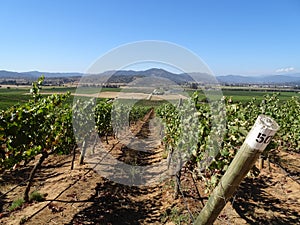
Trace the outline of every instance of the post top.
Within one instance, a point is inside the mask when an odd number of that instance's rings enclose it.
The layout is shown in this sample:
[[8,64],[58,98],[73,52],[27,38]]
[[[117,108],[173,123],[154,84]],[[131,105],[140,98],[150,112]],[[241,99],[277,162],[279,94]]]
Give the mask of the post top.
[[261,114],[258,118],[259,118],[258,121],[260,124],[262,126],[270,130],[277,131],[280,127],[275,120],[270,117],[269,117],[265,115]]

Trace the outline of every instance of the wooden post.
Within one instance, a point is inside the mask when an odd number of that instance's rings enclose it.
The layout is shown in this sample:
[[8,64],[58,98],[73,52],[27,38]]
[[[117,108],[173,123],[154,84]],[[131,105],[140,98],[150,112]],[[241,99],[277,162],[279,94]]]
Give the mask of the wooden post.
[[87,138],[85,138],[82,144],[81,154],[80,155],[79,160],[79,164],[82,165],[83,165],[84,161],[84,159],[86,152],[87,144],[86,143],[87,139],[86,141]]
[[228,168],[226,172],[221,179],[218,185],[214,190],[205,206],[200,213],[197,218],[194,224],[197,225],[211,225],[216,219],[228,201],[236,190],[243,179],[245,177],[256,161],[261,153],[269,143],[276,132],[279,128],[278,124],[272,119],[263,115],[259,115],[255,123],[235,157]]

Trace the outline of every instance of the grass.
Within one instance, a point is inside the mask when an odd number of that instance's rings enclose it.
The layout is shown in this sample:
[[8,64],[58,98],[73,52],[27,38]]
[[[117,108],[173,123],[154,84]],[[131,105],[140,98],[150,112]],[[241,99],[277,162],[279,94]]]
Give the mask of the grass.
[[11,206],[9,207],[9,211],[12,211],[17,209],[21,207],[25,202],[23,198],[18,198],[17,200],[13,201]]
[[[45,195],[40,193],[37,191],[33,191],[30,195],[29,199],[31,202],[36,201],[36,202],[40,202],[45,200]],[[8,209],[10,210],[8,211],[13,211],[21,207],[25,202],[23,198],[19,198],[14,201],[13,201],[11,205]]]
[[31,201],[33,201],[40,202],[45,200],[45,198],[44,194],[42,194],[37,191],[34,191],[30,194],[29,199]]
[[181,211],[179,208],[175,207],[171,209],[167,209],[161,216],[161,221],[162,223],[166,223],[169,219],[177,225],[184,224],[190,224],[190,217],[188,213],[183,213],[181,208]]
[[[40,193],[37,191],[33,191],[30,195],[29,199],[32,203],[33,201],[37,202],[40,202],[45,200],[45,195]],[[19,198],[14,201],[13,201],[11,205],[8,209],[9,211],[13,211],[22,207],[22,206],[25,202],[23,198]]]
[[14,105],[21,104],[28,101],[30,99],[30,95],[25,95],[29,93],[29,88],[2,88],[4,87],[0,88],[0,110],[3,110]]

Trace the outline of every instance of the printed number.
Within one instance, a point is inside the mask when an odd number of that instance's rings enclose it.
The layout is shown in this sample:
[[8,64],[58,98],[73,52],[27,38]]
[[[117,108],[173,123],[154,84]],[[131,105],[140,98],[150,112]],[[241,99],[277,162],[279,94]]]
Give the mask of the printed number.
[[259,133],[256,139],[256,142],[261,143],[268,144],[271,140],[273,136],[267,136],[266,134],[260,133]]

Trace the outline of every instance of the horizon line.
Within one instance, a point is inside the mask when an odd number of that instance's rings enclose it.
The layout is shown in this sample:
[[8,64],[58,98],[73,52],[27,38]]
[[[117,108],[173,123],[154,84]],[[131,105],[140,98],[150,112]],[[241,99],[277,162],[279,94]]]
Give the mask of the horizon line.
[[[119,69],[114,70],[114,69],[101,72],[97,73],[91,73],[72,71],[41,71],[37,70],[23,71],[16,71],[1,69],[0,72],[8,72],[24,74],[27,73],[53,73],[66,74],[70,73],[77,74],[86,74],[95,75],[109,72],[128,71],[139,72],[143,72],[154,69],[161,70],[163,70],[170,73],[178,75],[183,74],[201,73],[203,72],[190,72],[176,73],[168,70],[164,68],[159,68],[153,67],[148,69],[142,70],[136,70],[132,69],[124,70],[117,70]],[[217,74],[209,74],[217,77],[224,76],[236,76],[249,77],[268,76],[285,76],[299,74],[300,76],[300,72],[296,71],[283,73],[279,73],[274,71],[273,73],[255,74],[249,75],[238,73]]]

